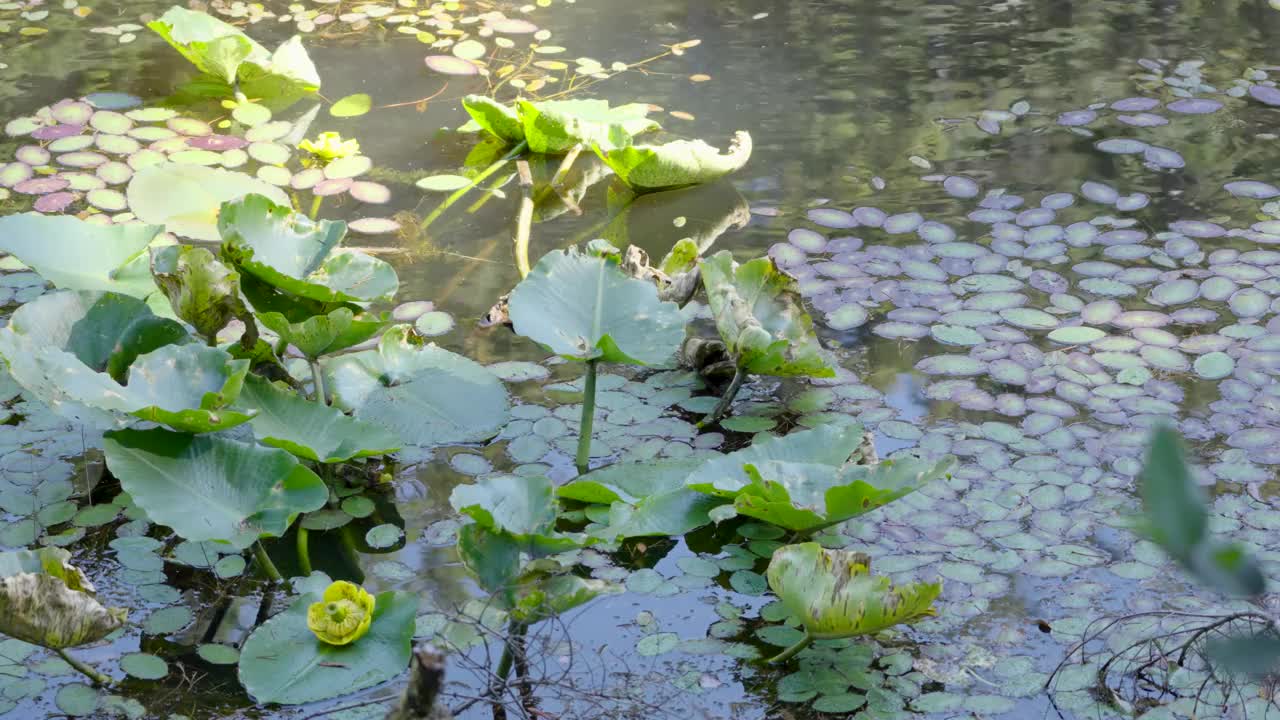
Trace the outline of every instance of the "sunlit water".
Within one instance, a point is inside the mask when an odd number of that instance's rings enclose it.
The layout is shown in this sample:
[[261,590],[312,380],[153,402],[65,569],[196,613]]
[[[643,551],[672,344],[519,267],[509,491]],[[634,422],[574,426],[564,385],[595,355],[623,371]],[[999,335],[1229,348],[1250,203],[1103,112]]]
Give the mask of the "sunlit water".
[[[679,238],[723,229],[713,245],[744,260],[767,251],[799,278],[825,342],[848,371],[832,382],[749,384],[735,410],[752,430],[816,424],[825,412],[859,416],[876,434],[878,451],[960,456],[956,474],[824,540],[868,552],[895,582],[943,577],[941,612],[860,661],[814,658],[781,674],[739,657],[770,648],[759,637],[760,579],[723,546],[743,539],[703,530],[686,540],[583,557],[599,576],[626,581],[630,593],[601,600],[533,637],[549,712],[580,716],[685,714],[690,706],[713,717],[764,717],[861,706],[865,717],[1049,717],[1120,717],[1091,687],[1100,661],[1158,627],[1122,625],[1072,658],[1050,694],[1041,691],[1050,673],[1098,619],[1159,609],[1214,612],[1227,605],[1194,590],[1154,547],[1133,535],[1133,485],[1149,426],[1164,419],[1178,423],[1219,491],[1214,528],[1252,545],[1275,568],[1274,464],[1280,461],[1280,346],[1273,317],[1280,304],[1280,207],[1267,203],[1275,188],[1231,182],[1275,182],[1277,113],[1268,75],[1280,13],[1263,3],[890,3],[559,0],[528,15],[573,57],[632,64],[692,38],[702,44],[591,87],[592,96],[654,103],[668,132],[723,143],[738,128],[752,132],[756,154],[731,183],[644,198],[619,215],[607,177],[576,198],[580,208],[534,224],[532,254],[601,236],[661,255]],[[407,454],[394,499],[378,509],[382,522],[402,518],[407,539],[392,552],[361,555],[356,569],[332,541],[312,539],[317,567],[337,575],[363,571],[370,587],[423,590],[422,635],[438,630],[437,609],[461,604],[473,591],[453,556],[449,490],[473,474],[542,462],[555,480],[572,478],[573,388],[578,368],[549,363],[551,378],[508,385],[525,406],[498,439],[483,447]],[[380,106],[434,98],[345,121],[321,116],[314,127],[358,138],[392,196],[390,204],[327,203],[326,217],[395,217],[408,228],[441,202],[411,181],[462,167],[477,139],[447,131],[466,121],[457,99],[485,83],[426,71],[426,48],[411,35],[334,25],[306,35],[329,98],[367,91]],[[120,677],[115,658],[141,650],[167,658],[172,670],[164,681],[129,680],[119,693],[159,716],[221,717],[250,709],[230,667],[206,664],[191,653],[219,596],[244,593],[238,582],[169,563],[159,574],[156,555],[109,541],[149,529],[127,513],[116,520],[85,516],[89,532],[70,546],[110,602],[135,607],[136,620],[167,607],[191,607],[194,620],[170,634],[132,632],[81,655]],[[145,29],[90,33],[164,9],[158,3],[105,3],[84,19],[58,6],[0,9],[0,118],[16,118],[63,98],[110,90],[158,100],[188,75],[178,56]],[[468,197],[424,232],[366,238],[399,267],[402,300],[428,299],[457,322],[438,342],[483,362],[546,359],[534,344],[475,322],[518,278],[509,250],[518,192],[512,181],[503,197]],[[601,417],[599,460],[678,456],[743,444],[745,434],[694,436],[695,388],[614,379]],[[21,403],[22,422],[0,434],[5,490],[48,482],[79,490],[100,474],[95,438]],[[0,676],[13,675],[0,700],[12,718],[55,712],[55,692],[74,678],[16,646],[4,646]],[[1256,685],[1193,703],[1202,674],[1184,671],[1175,697],[1116,683],[1126,700],[1154,699],[1148,717],[1265,716]],[[0,545],[17,547],[70,526],[32,524],[12,496],[0,496],[10,514]],[[0,293],[11,305],[41,292],[31,275],[6,274]],[[258,611],[254,600],[219,631],[221,642],[241,642]],[[451,667],[457,707],[476,689],[472,666],[459,659]],[[264,19],[249,30],[268,46],[288,36],[294,25]],[[399,687],[380,687],[326,708],[391,697]],[[713,579],[690,557],[700,552],[724,569]],[[0,166],[26,141],[2,139]],[[658,430],[635,428],[637,416],[668,419]],[[27,209],[18,193],[0,203],[6,213]],[[767,557],[769,537],[746,546]],[[333,717],[375,717],[362,707]]]

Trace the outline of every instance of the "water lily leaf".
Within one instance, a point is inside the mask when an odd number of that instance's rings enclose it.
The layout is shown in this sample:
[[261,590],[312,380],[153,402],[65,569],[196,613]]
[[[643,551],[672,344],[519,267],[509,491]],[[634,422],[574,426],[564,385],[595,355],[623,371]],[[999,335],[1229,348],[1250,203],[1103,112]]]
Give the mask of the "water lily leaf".
[[481,588],[500,597],[511,587],[521,568],[521,544],[507,533],[493,531],[478,523],[471,523],[459,528],[456,547],[459,558],[468,571],[474,576]]
[[557,489],[559,497],[589,503],[609,505],[608,524],[587,529],[592,536],[610,540],[622,538],[682,535],[710,522],[708,514],[712,508],[725,503],[723,499],[706,495],[685,487],[685,479],[705,461],[698,459],[677,459],[645,463],[626,463],[613,465],[588,473]]
[[261,63],[253,56],[240,66],[240,91],[274,112],[279,112],[306,96],[318,91],[321,85],[321,80],[313,62],[302,44],[300,36],[295,35],[277,48],[266,63]]
[[954,464],[954,458],[949,457],[937,463],[911,459],[890,460],[872,466],[852,465],[841,468],[823,464],[770,461],[745,465],[743,469],[752,480],[733,500],[737,514],[753,517],[793,531],[811,531],[859,516],[900,498],[945,475]]
[[514,605],[508,609],[512,619],[524,624],[530,624],[561,615],[585,604],[602,595],[623,593],[623,586],[605,580],[585,578],[565,572],[550,573],[535,569],[523,575],[517,580]]
[[367,634],[351,644],[332,645],[319,641],[307,626],[307,611],[310,605],[321,600],[321,593],[315,592],[300,596],[284,611],[257,628],[245,642],[240,654],[239,677],[249,694],[259,703],[300,704],[348,694],[394,678],[408,666],[418,604],[417,595],[406,592],[384,592],[376,596],[373,619]]
[[744,466],[774,462],[804,464],[816,464],[829,467],[836,471],[847,463],[866,462],[874,451],[864,446],[867,440],[863,427],[858,423],[827,423],[813,429],[790,433],[786,436],[766,438],[738,451],[713,457],[697,468],[686,480],[686,484],[697,491],[731,499],[754,481]]
[[795,280],[781,271],[771,258],[758,258],[741,265],[735,265],[730,251],[722,251],[700,263],[703,280],[717,328],[739,367],[749,373],[782,376],[834,377],[835,371],[825,355],[814,333],[812,320],[803,308]]
[[261,536],[276,537],[283,535],[298,514],[322,508],[329,496],[324,481],[287,452],[211,435],[189,435],[159,430],[121,430],[107,433],[103,439],[107,465],[123,487],[152,521],[168,526],[178,535],[190,541],[218,540],[242,550]]
[[937,614],[931,604],[941,592],[941,583],[920,583],[906,586],[892,587],[888,578],[871,575],[867,556],[855,552],[825,549],[815,542],[781,547],[773,553],[767,573],[769,586],[795,618],[816,638],[843,638],[875,633],[901,623],[908,623]]
[[606,151],[629,144],[634,136],[660,128],[657,122],[647,118],[648,105],[639,102],[610,108],[608,101],[595,99],[535,102],[518,100],[518,113],[524,132],[524,138],[533,152],[555,154],[563,153],[576,146],[591,147],[597,146]]
[[63,649],[97,642],[119,628],[125,622],[127,611],[121,608],[106,608],[95,599],[93,587],[79,570],[69,564],[70,552],[57,548],[43,548],[37,551],[24,550],[0,553],[0,634],[52,649]]
[[367,302],[390,299],[398,289],[398,279],[394,269],[384,261],[364,253],[338,248],[347,228],[343,222],[313,221],[304,215],[293,212],[287,203],[277,203],[268,197],[255,194],[223,205],[217,224],[224,240],[223,256],[238,267],[284,291],[321,302]]
[[592,536],[611,541],[621,539],[643,537],[663,537],[684,534],[711,522],[713,511],[726,504],[722,498],[700,493],[689,488],[682,488],[643,498],[636,503],[615,502],[610,505],[607,526],[587,528]]
[[179,52],[200,71],[218,78],[230,86],[236,81],[238,68],[246,60],[253,58],[260,62],[269,62],[269,53],[266,48],[255,42],[239,29],[205,13],[174,6],[157,19],[147,25]]
[[642,463],[619,463],[589,472],[557,488],[557,495],[564,499],[597,504],[609,504],[620,501],[633,504],[647,497],[683,488],[690,473],[702,464],[702,459],[679,459]]
[[279,205],[288,205],[289,197],[279,188],[243,173],[199,165],[179,164],[165,162],[145,167],[135,173],[126,190],[130,210],[143,222],[161,225],[169,232],[196,240],[215,241],[219,239],[218,216],[223,203],[239,199],[249,194],[263,195]]
[[516,110],[483,95],[468,95],[462,100],[463,107],[479,127],[509,144],[517,144],[525,139],[523,125]]
[[594,360],[664,367],[671,366],[685,334],[685,318],[674,303],[659,301],[657,289],[653,284],[627,276],[613,259],[593,256],[572,249],[552,251],[543,256],[527,277],[512,291],[510,298],[510,315],[516,332],[530,338],[563,357],[581,361]]
[[354,117],[361,116],[369,112],[372,106],[372,97],[367,94],[361,93],[346,96],[333,103],[329,109],[330,116],[339,117]]
[[660,145],[621,145],[611,148],[598,144],[593,146],[600,157],[621,179],[634,189],[642,191],[655,191],[713,182],[742,168],[749,161],[752,150],[752,141],[748,132],[738,130],[725,153],[700,140],[682,140]]
[[490,475],[473,484],[455,486],[449,500],[455,510],[472,518],[476,523],[490,532],[508,535],[522,550],[536,557],[580,547],[587,541],[581,534],[560,533],[554,529],[559,509],[551,481],[543,476]]
[[239,274],[220,263],[207,248],[174,245],[151,249],[152,275],[168,299],[176,315],[192,326],[205,338],[212,338],[233,319],[239,319],[249,327],[253,325],[253,317],[241,298]]
[[387,317],[363,313],[357,314],[348,308],[342,307],[325,314],[318,314],[296,323],[289,322],[284,314],[277,312],[265,312],[258,316],[262,324],[311,359],[338,352],[359,344],[372,337],[388,325]]
[[501,381],[482,366],[467,358],[432,345],[424,346],[414,341],[411,325],[396,325],[388,329],[380,339],[378,348],[345,355],[321,362],[327,385],[332,391],[334,402],[341,409],[353,412],[357,418],[379,425],[395,433],[407,445],[426,446],[484,440],[496,434],[507,421],[509,409],[508,395]]
[[76,217],[24,213],[0,218],[0,251],[9,253],[60,289],[115,292],[143,299],[157,290],[146,266],[146,250],[163,228],[158,226],[133,224],[99,225],[85,222]]
[[[172,326],[154,317],[144,302],[119,294],[60,291],[43,296],[17,309],[6,328],[0,328],[0,354],[8,360],[12,376],[25,388],[62,415],[107,428],[120,423],[110,412],[126,413],[183,430],[206,432],[228,428],[247,421],[251,415],[225,409],[235,400],[248,369],[248,361],[234,360],[223,350],[196,344],[163,344],[185,339],[185,334],[174,336]],[[101,368],[121,375],[128,370],[124,385]]]
[[313,402],[286,388],[281,388],[262,378],[249,376],[236,406],[257,411],[250,423],[258,440],[269,446],[284,449],[301,458],[328,463],[344,462],[356,458],[384,455],[400,449],[399,439],[386,428],[349,417],[338,409]]

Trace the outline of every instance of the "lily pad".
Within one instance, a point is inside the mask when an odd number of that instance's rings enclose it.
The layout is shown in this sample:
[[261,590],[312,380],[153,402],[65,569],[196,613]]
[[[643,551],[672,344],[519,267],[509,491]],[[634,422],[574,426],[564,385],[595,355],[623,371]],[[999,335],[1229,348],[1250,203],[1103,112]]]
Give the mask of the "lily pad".
[[264,444],[286,450],[300,458],[327,463],[343,462],[356,458],[384,455],[400,449],[399,439],[383,427],[355,419],[332,407],[323,406],[256,376],[251,376],[245,384],[237,405],[257,412],[250,423],[256,437]]
[[290,322],[284,314],[279,312],[265,312],[258,315],[262,325],[278,335],[281,339],[297,348],[305,356],[313,359],[325,355],[336,353],[359,344],[374,336],[388,324],[383,317],[363,313],[357,314],[347,307],[342,307],[323,314],[312,315],[299,322]]
[[751,157],[752,143],[749,133],[740,130],[734,136],[728,148],[724,153],[700,140],[676,141],[662,145],[629,145],[610,149],[598,144],[593,146],[603,161],[628,185],[637,190],[652,191],[709,183],[741,169]]
[[0,217],[0,250],[13,255],[59,289],[116,292],[144,299],[158,289],[148,272],[146,250],[162,229],[154,225],[94,225],[73,217],[40,215],[34,212]]
[[16,639],[53,649],[63,649],[97,642],[121,627],[126,618],[125,609],[103,607],[94,596],[94,588],[79,570],[69,564],[70,552],[57,548],[43,548],[37,551],[24,550],[0,553],[0,633]]
[[218,228],[219,213],[224,203],[240,199],[249,194],[261,195],[279,205],[288,205],[290,199],[280,188],[242,173],[211,167],[170,163],[159,163],[138,169],[130,182],[126,193],[131,211],[144,222],[162,225],[171,233],[198,240],[213,241],[220,239]]

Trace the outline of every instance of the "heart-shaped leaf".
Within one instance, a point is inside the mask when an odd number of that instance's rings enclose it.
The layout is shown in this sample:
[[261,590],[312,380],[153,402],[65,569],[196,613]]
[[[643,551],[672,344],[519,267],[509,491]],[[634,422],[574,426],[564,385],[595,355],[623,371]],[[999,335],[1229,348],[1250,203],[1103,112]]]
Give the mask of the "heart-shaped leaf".
[[236,406],[257,412],[250,423],[256,437],[264,444],[286,450],[301,458],[328,463],[344,462],[356,458],[384,455],[400,449],[399,439],[389,431],[379,426],[349,417],[336,408],[324,406],[306,399],[287,389],[281,388],[262,378],[249,376]]
[[313,359],[340,351],[361,343],[375,335],[389,323],[386,318],[363,313],[357,314],[347,307],[341,307],[330,312],[309,317],[301,322],[290,323],[284,314],[277,312],[268,312],[258,315],[262,325],[274,332],[282,339],[295,347],[307,358]]
[[146,250],[162,229],[158,226],[131,224],[101,225],[85,222],[75,217],[24,213],[0,217],[0,251],[11,254],[60,289],[87,291],[106,291],[144,298],[156,291],[156,286],[147,270]]
[[750,158],[752,150],[751,137],[746,131],[739,131],[734,136],[728,150],[724,153],[700,140],[682,140],[660,145],[624,145],[611,148],[598,144],[593,147],[603,161],[628,185],[638,191],[657,191],[713,182],[742,168]]
[[449,500],[455,510],[469,516],[486,530],[507,535],[524,551],[536,556],[560,552],[582,546],[587,541],[583,535],[560,533],[554,527],[559,509],[550,480],[542,476],[490,475],[473,484],[455,486]]
[[224,241],[223,256],[242,270],[286,292],[321,302],[367,302],[390,299],[398,289],[398,279],[394,269],[386,262],[361,252],[338,248],[347,228],[343,222],[313,221],[284,204],[278,204],[262,195],[249,195],[239,200],[225,203],[217,222]]
[[222,541],[242,550],[260,537],[281,537],[298,514],[321,508],[329,497],[324,481],[287,452],[217,436],[180,434],[157,429],[111,431],[103,437],[107,466],[136,503],[152,521],[169,527],[187,541]]
[[205,166],[165,162],[144,167],[135,173],[126,190],[129,207],[141,221],[164,226],[168,232],[198,240],[213,241],[219,240],[218,217],[223,203],[241,198],[249,194],[263,195],[275,203],[287,205],[290,199],[281,189],[243,173]]
[[555,154],[564,153],[576,146],[601,148],[606,151],[630,144],[634,136],[660,128],[658,123],[646,117],[649,106],[640,102],[611,108],[607,101],[595,99],[532,102],[525,100],[516,101],[526,141],[533,152]]

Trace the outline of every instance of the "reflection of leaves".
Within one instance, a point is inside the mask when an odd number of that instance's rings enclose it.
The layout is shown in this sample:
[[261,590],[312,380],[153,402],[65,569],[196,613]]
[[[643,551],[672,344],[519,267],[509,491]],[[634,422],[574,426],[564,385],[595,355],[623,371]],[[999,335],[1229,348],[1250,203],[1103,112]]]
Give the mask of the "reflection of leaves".
[[784,546],[774,552],[767,573],[769,585],[793,616],[816,638],[841,638],[872,634],[901,623],[908,623],[936,614],[932,604],[941,591],[941,583],[922,583],[906,586],[892,587],[888,578],[870,575],[867,556],[855,552],[824,549],[815,542]]
[[1202,492],[1193,479],[1180,441],[1175,431],[1166,427],[1155,430],[1140,481],[1143,503],[1149,530],[1154,538],[1169,554],[1206,585],[1223,592],[1242,595],[1259,595],[1266,591],[1266,581],[1255,559],[1240,545],[1217,542],[1208,535],[1208,511]]
[[616,182],[610,186],[614,217],[600,235],[618,247],[637,245],[654,257],[661,257],[680,240],[689,238],[701,254],[707,253],[721,235],[730,230],[744,228],[751,219],[747,201],[730,182],[725,181],[660,193],[635,195]]
[[729,251],[723,251],[701,262],[703,280],[718,330],[739,366],[749,373],[766,375],[832,377],[835,371],[826,358],[813,329],[813,322],[804,309],[795,280],[781,271],[770,258],[759,258],[738,266]]

